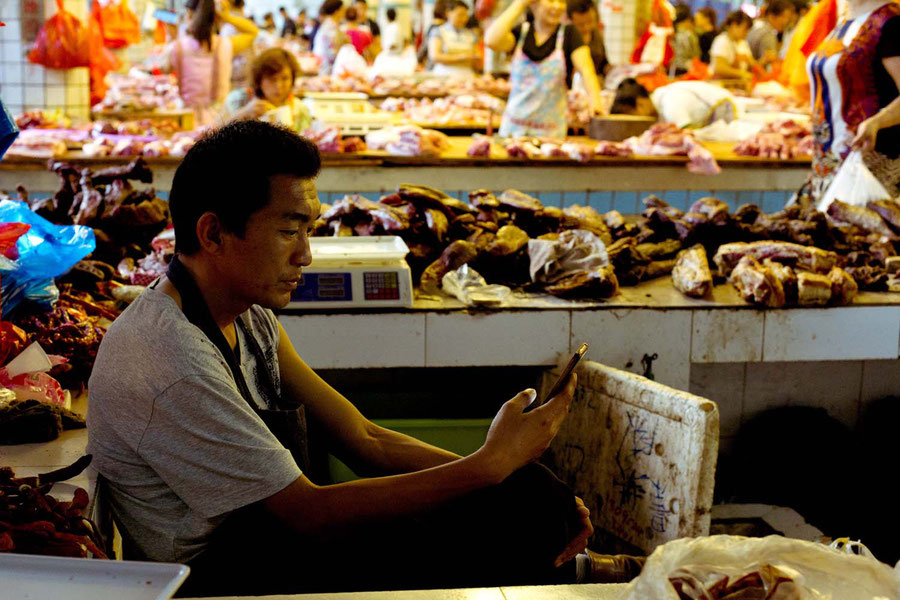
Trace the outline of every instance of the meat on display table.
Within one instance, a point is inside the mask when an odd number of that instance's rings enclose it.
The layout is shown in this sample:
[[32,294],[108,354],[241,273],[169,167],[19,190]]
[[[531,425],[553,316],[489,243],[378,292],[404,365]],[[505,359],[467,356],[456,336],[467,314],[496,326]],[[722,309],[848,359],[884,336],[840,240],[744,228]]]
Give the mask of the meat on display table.
[[[723,170],[722,174],[710,176],[689,173],[686,168],[687,157],[597,157],[586,163],[560,158],[537,160],[469,157],[465,155],[472,138],[451,138],[451,147],[442,157],[399,157],[376,151],[344,155],[325,155],[323,169],[317,180],[317,188],[324,193],[378,193],[393,190],[401,183],[423,184],[452,193],[482,188],[494,190],[513,188],[528,192],[574,193],[605,192],[640,192],[648,190],[758,192],[783,192],[793,192],[801,187],[810,173],[809,160],[774,160],[734,155],[731,144],[707,143]],[[58,177],[46,168],[46,160],[7,158],[0,164],[0,189],[12,189],[20,182],[32,193],[54,193],[59,187]],[[146,158],[154,173],[154,185],[159,190],[168,190],[180,158]],[[127,157],[88,158],[79,153],[72,153],[63,159],[95,168],[130,161]],[[622,212],[634,212],[636,207],[615,207]]]

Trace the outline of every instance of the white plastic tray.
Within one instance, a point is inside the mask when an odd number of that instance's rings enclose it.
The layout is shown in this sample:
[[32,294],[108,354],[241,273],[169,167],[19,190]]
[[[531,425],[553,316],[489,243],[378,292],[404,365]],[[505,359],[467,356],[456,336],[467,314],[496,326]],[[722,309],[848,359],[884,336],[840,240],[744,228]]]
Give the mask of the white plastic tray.
[[187,576],[190,568],[180,564],[85,559],[9,554],[0,554],[0,599],[5,600],[42,600],[46,599],[87,600],[169,600]]
[[403,259],[409,251],[404,241],[399,236],[357,236],[353,237],[310,237],[311,252],[313,257],[313,267],[325,262],[332,263],[346,261],[358,262],[377,261],[391,261]]

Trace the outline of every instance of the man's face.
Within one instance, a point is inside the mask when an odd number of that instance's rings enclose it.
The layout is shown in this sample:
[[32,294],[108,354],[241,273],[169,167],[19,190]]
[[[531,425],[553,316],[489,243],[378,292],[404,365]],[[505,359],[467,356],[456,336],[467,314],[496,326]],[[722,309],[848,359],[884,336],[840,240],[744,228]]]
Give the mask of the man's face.
[[355,5],[357,17],[356,20],[357,22],[362,23],[367,21],[367,4],[362,2],[356,2]]
[[792,23],[796,16],[795,12],[791,10],[785,10],[782,14],[774,17],[770,21],[771,25],[776,31],[781,32],[785,31],[791,22]]
[[594,33],[598,27],[598,18],[594,9],[591,9],[581,14],[576,12],[571,15],[571,21],[585,43],[589,43],[593,38]]
[[251,215],[242,238],[229,232],[223,235],[220,273],[226,280],[222,284],[243,301],[272,309],[284,307],[290,300],[292,293],[300,283],[302,267],[308,266],[312,259],[309,241],[309,232],[321,208],[313,180],[286,175],[276,175],[270,178],[270,201],[266,206]]

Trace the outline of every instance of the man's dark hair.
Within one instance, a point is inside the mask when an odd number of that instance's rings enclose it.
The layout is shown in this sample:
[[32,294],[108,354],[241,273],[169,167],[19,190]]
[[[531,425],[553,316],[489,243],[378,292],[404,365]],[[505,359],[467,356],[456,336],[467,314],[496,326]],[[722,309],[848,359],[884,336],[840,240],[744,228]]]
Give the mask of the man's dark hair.
[[450,12],[460,7],[465,8],[468,13],[470,7],[462,0],[451,0],[447,6],[447,12]]
[[325,0],[320,8],[320,15],[330,16],[338,12],[343,5],[341,0]]
[[734,25],[745,25],[748,27],[752,26],[752,21],[751,17],[741,10],[731,12],[727,15],[725,20],[723,23],[723,28]]
[[170,192],[169,201],[176,239],[176,251],[187,256],[199,252],[200,246],[196,233],[197,222],[204,213],[211,212],[217,216],[226,230],[242,237],[251,215],[265,207],[270,201],[270,178],[275,175],[287,175],[302,178],[314,178],[320,170],[321,160],[316,145],[290,130],[260,121],[247,120],[228,124],[205,135],[190,149],[176,170]]
[[567,0],[567,14],[570,18],[575,14],[583,14],[596,9],[596,5],[594,0]]
[[678,24],[692,19],[691,9],[688,5],[682,2],[675,5],[675,16],[673,20],[673,24]]
[[779,16],[788,11],[796,11],[794,4],[789,0],[770,0],[765,7],[765,16]]
[[633,78],[626,78],[618,86],[614,100],[610,110],[610,114],[631,114],[637,107],[637,102],[639,98],[650,98],[648,90]]
[[713,8],[709,7],[703,7],[696,12],[699,14],[703,14],[707,19],[713,27],[715,29],[717,25],[718,17],[717,13]]
[[397,14],[395,9],[393,8],[388,8],[386,12],[386,17],[389,22],[393,22],[396,18]]
[[245,0],[232,0],[231,4],[233,8],[240,9],[244,8],[245,4]]
[[351,6],[346,9],[344,17],[346,21],[353,23],[357,18],[357,12],[355,7]]
[[285,6],[281,6],[279,9],[280,12],[282,13],[286,13],[287,11],[286,7]]

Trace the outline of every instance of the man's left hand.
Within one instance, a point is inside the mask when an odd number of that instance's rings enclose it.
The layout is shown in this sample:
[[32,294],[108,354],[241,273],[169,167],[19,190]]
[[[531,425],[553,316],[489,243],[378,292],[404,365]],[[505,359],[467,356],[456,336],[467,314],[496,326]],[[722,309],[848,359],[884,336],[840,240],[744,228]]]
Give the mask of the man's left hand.
[[567,562],[573,559],[579,554],[585,551],[588,541],[591,537],[594,530],[590,518],[590,512],[581,499],[575,496],[578,511],[581,517],[582,529],[579,534],[575,537],[555,560],[554,566],[558,567]]

